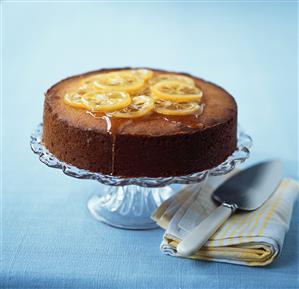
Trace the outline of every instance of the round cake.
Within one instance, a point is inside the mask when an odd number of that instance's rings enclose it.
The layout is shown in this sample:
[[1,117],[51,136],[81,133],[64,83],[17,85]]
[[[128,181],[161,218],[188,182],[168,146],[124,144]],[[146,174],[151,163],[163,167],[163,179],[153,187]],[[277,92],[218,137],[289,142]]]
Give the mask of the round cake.
[[127,177],[156,177],[181,176],[209,169],[218,165],[235,151],[237,139],[237,106],[232,96],[222,88],[212,83],[185,73],[180,73],[154,69],[142,68],[119,68],[117,69],[104,69],[70,77],[59,82],[50,88],[45,94],[43,124],[43,142],[47,149],[59,159],[79,168],[108,175]]

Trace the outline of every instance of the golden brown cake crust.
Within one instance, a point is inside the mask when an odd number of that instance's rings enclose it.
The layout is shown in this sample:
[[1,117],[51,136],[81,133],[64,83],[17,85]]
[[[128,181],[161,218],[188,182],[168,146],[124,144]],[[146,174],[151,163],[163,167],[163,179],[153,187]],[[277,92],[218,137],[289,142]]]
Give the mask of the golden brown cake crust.
[[[126,177],[139,177],[143,176],[152,177],[183,175],[211,168],[221,163],[236,149],[237,107],[233,97],[220,87],[214,84],[184,73],[179,73],[193,78],[197,86],[201,87],[204,95],[202,100],[204,104],[204,109],[202,114],[190,123],[188,119],[180,121],[179,117],[174,118],[157,116],[146,117],[136,120],[111,120],[116,122],[117,130],[107,130],[107,119],[94,117],[83,109],[74,108],[64,103],[63,97],[68,89],[78,86],[79,80],[89,75],[110,71],[106,69],[71,77],[61,81],[50,88],[46,93],[44,105],[44,125],[43,140],[46,147],[59,159],[83,169]],[[155,73],[175,73],[171,72],[153,69]]]

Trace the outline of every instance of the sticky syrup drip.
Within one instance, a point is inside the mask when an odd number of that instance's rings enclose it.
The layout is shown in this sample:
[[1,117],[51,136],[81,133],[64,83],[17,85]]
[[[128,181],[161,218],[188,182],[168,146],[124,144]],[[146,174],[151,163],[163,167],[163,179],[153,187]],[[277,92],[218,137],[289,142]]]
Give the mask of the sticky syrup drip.
[[112,147],[111,162],[111,175],[115,174],[114,173],[115,163],[115,147],[116,135],[114,134],[112,134]]

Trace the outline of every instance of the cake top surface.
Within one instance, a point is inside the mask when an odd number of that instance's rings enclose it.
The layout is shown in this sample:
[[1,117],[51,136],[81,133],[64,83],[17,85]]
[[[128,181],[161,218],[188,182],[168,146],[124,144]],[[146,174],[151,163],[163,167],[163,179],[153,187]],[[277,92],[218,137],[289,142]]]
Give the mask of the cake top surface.
[[237,106],[232,96],[219,86],[188,74],[143,68],[124,68],[122,69],[104,69],[71,77],[61,81],[53,86],[47,91],[45,102],[55,116],[73,126],[88,130],[95,130],[112,134],[125,134],[155,136],[172,135],[183,133],[192,133],[224,122],[232,118],[237,112]]

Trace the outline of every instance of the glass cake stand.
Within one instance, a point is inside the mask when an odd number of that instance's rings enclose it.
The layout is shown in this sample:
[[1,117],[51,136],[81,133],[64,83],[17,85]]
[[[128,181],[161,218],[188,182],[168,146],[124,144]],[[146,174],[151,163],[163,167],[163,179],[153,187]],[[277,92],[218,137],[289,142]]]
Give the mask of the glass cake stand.
[[105,185],[99,187],[99,193],[90,198],[87,205],[90,212],[96,219],[112,226],[125,229],[149,229],[158,227],[150,218],[153,211],[165,200],[175,193],[181,186],[171,186],[174,184],[185,185],[183,184],[199,183],[203,184],[206,179],[210,176],[217,176],[226,174],[233,170],[237,165],[245,161],[249,156],[252,143],[251,137],[238,127],[238,142],[236,151],[221,164],[211,169],[183,176],[178,176],[155,178],[141,177],[143,178],[125,178],[93,172],[78,168],[59,160],[45,148],[42,142],[43,125],[39,124],[32,134],[30,143],[32,151],[39,156],[40,161],[52,168],[62,169],[63,173],[69,176],[82,179],[88,179],[95,180]]

